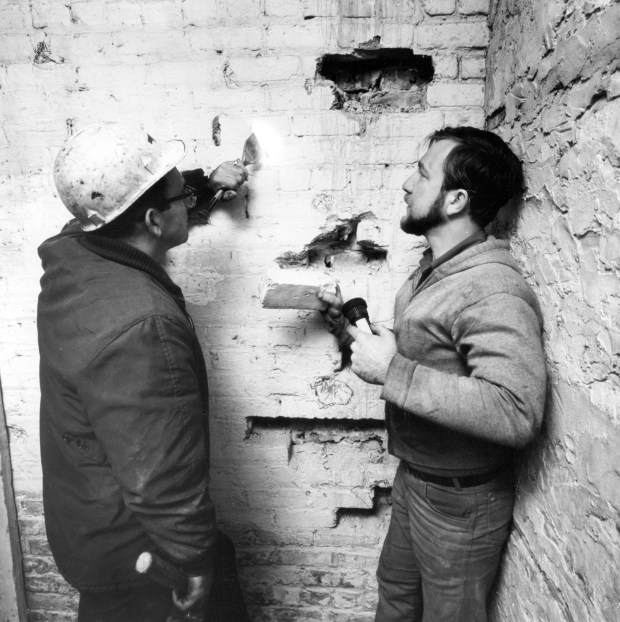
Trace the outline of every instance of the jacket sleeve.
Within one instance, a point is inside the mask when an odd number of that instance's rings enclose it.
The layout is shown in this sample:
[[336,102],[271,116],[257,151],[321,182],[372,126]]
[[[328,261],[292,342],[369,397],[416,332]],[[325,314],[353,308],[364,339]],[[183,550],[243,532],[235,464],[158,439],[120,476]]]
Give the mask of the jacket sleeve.
[[82,375],[80,393],[93,429],[104,448],[115,478],[121,487],[126,506],[134,513],[148,535],[163,555],[191,574],[202,574],[213,562],[216,531],[214,507],[208,492],[209,458],[205,442],[206,426],[198,378],[195,367],[192,335],[182,321],[158,316],[151,316],[134,324],[100,351]]
[[412,414],[462,433],[506,446],[521,447],[533,439],[541,425],[546,391],[546,375],[539,320],[531,306],[521,298],[510,294],[494,294],[479,301],[462,311],[452,326],[451,333],[455,348],[466,364],[468,375],[459,375],[442,371],[408,359],[397,353],[391,362],[381,397]]

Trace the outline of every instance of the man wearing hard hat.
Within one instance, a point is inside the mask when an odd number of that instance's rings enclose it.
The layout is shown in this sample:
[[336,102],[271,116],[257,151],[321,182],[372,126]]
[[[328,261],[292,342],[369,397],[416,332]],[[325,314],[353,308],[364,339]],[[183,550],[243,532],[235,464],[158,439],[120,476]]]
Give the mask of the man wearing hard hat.
[[[196,206],[197,195],[238,189],[248,176],[242,163],[223,163],[196,189],[189,187],[176,167],[186,152],[181,141],[157,142],[144,131],[117,124],[97,124],[78,132],[62,147],[54,165],[54,179],[60,198],[76,219],[38,248],[44,269],[38,308],[41,396],[41,442],[45,519],[49,543],[61,574],[80,592],[79,622],[155,622],[181,618],[235,621],[248,619],[236,579],[234,560],[226,571],[220,566],[233,545],[217,531],[213,504],[208,490],[209,466],[208,393],[204,359],[181,293],[162,266],[167,251],[188,239],[188,210]],[[187,574],[187,589],[174,594],[135,571],[136,558],[148,550]],[[228,586],[228,595],[222,597],[222,585]]]

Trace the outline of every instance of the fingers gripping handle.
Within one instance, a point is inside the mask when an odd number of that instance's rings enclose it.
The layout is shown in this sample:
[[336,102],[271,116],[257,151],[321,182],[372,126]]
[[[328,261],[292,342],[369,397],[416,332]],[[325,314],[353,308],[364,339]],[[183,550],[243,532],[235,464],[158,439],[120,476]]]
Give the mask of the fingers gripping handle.
[[155,554],[150,552],[143,552],[138,558],[136,562],[136,571],[147,576],[151,580],[156,582],[175,591],[177,595],[181,597],[187,592],[188,582],[188,577],[182,570]]

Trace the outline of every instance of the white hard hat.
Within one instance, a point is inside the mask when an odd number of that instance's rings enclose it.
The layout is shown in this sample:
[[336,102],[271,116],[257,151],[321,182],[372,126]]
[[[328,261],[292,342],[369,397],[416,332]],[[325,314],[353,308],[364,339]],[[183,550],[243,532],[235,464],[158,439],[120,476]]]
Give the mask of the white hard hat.
[[144,130],[116,123],[101,123],[88,126],[71,137],[60,150],[54,165],[54,182],[61,199],[70,212],[79,220],[84,231],[93,231],[108,223],[129,208],[139,197],[177,165],[185,155],[185,144],[179,140],[158,143]]

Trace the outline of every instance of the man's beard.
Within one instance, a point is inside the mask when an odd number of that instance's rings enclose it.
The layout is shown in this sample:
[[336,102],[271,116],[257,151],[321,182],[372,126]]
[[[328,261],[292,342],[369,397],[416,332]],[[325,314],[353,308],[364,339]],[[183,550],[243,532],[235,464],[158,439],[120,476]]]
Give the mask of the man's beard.
[[443,223],[444,219],[442,213],[442,208],[446,191],[441,190],[438,195],[431,205],[427,214],[420,217],[414,217],[408,212],[401,218],[400,225],[401,229],[407,234],[420,235],[425,235],[431,229]]

